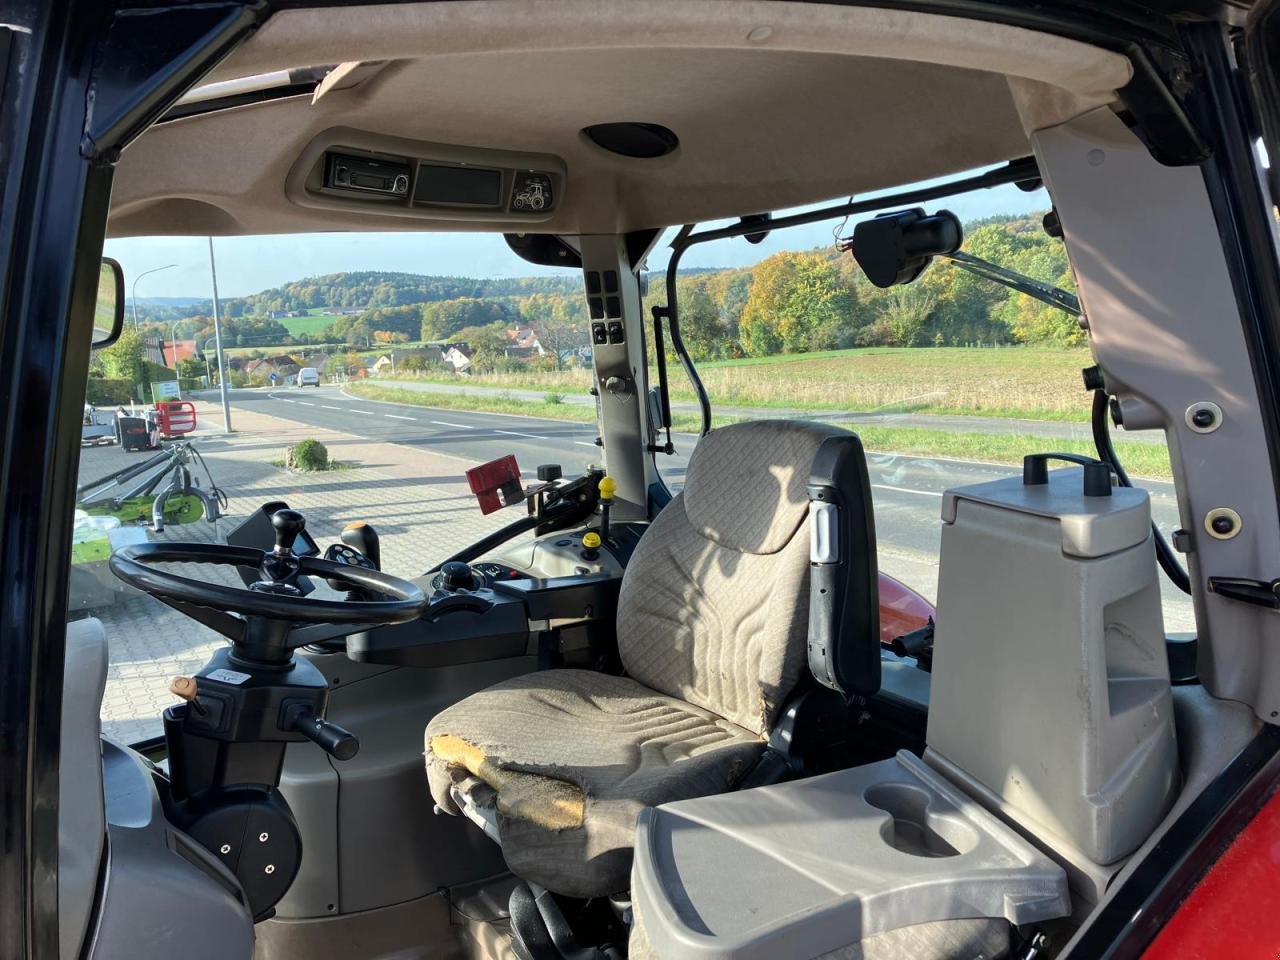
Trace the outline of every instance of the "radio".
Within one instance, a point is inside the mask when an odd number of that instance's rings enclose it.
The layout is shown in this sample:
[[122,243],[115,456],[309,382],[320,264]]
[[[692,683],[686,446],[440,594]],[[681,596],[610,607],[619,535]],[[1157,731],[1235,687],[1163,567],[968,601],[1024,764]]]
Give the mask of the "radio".
[[326,186],[332,188],[382,194],[398,197],[408,196],[410,181],[410,168],[406,162],[328,153],[326,157]]

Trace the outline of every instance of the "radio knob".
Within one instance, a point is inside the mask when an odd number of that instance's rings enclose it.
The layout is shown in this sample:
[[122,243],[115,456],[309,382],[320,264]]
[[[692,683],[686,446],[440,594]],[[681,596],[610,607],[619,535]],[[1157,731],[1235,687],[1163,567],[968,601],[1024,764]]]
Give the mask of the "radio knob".
[[400,194],[407,193],[409,182],[407,175],[401,174],[395,177],[393,184],[393,192]]

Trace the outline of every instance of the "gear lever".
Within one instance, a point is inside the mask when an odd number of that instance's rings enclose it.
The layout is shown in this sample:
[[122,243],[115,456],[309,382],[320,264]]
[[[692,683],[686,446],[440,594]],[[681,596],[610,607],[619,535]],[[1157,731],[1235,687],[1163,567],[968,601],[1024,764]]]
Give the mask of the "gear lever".
[[271,522],[275,535],[274,553],[280,556],[292,556],[295,542],[305,528],[305,519],[302,514],[297,511],[289,509],[275,510],[271,517]]
[[340,536],[343,543],[359,551],[373,563],[375,569],[381,570],[380,555],[380,539],[375,529],[367,523],[362,521],[357,521],[347,524],[343,529]]

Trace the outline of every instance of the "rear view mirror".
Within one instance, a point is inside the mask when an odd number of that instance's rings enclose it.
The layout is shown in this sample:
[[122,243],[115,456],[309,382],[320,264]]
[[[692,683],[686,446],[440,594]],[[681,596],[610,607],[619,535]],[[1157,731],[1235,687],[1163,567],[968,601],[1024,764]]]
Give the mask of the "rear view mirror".
[[100,267],[93,325],[92,349],[99,349],[109,346],[117,340],[122,330],[124,318],[124,280],[123,271],[117,260],[103,256]]

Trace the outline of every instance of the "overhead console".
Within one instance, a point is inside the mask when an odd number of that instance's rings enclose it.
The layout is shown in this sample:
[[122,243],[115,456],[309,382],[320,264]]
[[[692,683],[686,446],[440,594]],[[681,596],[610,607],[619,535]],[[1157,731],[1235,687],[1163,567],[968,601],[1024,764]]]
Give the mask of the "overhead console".
[[567,173],[563,161],[554,155],[503,151],[396,138],[347,128],[336,128],[323,132],[308,145],[287,176],[286,193],[292,202],[308,207],[429,220],[536,222],[548,219],[563,200]]

